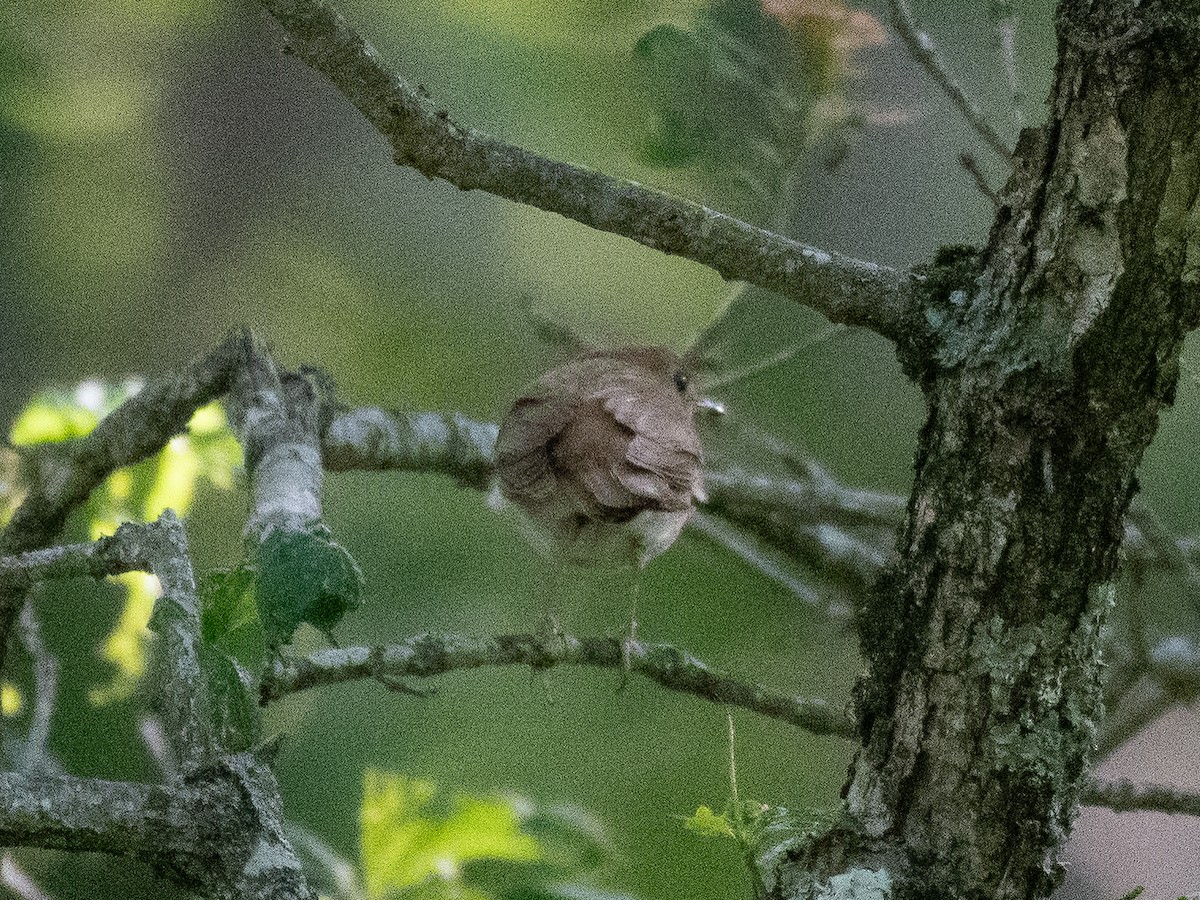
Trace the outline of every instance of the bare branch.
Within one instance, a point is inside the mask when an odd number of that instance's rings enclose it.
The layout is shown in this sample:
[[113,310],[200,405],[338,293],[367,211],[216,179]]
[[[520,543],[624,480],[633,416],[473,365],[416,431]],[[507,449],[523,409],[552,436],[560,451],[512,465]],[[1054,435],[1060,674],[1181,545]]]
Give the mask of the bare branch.
[[119,855],[167,850],[173,839],[185,841],[196,836],[182,834],[188,818],[175,815],[179,808],[176,792],[166,786],[68,777],[29,776],[10,772],[0,774],[0,794],[5,801],[0,807],[0,845],[105,852]]
[[0,538],[0,556],[18,553],[44,546],[57,534],[71,510],[88,498],[92,490],[116,469],[139,462],[162,449],[173,436],[184,431],[194,411],[226,392],[239,360],[240,336],[234,333],[208,354],[179,371],[154,381],[106,417],[87,437],[65,447],[62,457],[46,461],[50,469],[31,489]]
[[621,235],[668,254],[682,256],[714,269],[727,279],[747,281],[817,309],[833,321],[866,327],[894,340],[904,337],[913,302],[912,275],[807,246],[718,212],[635,183],[548,158],[457,123],[425,95],[391,72],[375,49],[359,35],[324,0],[262,0],[290,36],[289,50],[333,83],[393,146],[397,164],[411,166],[431,178],[441,178],[465,190],[480,190],[561,215],[597,229]]
[[25,744],[21,768],[28,772],[46,768],[50,729],[57,698],[57,687],[59,668],[58,662],[42,641],[40,625],[32,604],[27,602],[22,609],[18,624],[18,632],[26,651],[32,660],[34,680],[34,702],[33,711]]
[[[621,639],[602,637],[578,638],[563,634],[511,634],[479,639],[456,635],[439,635],[424,633],[395,645],[324,650],[299,660],[276,660],[264,676],[262,694],[264,703],[313,687],[371,678],[386,684],[399,678],[436,676],[450,671],[495,666],[526,665],[540,670],[558,665],[578,665],[620,670],[625,664]],[[741,682],[713,670],[697,658],[670,645],[634,642],[628,651],[628,669],[673,691],[690,694],[716,703],[739,706],[812,732],[850,738],[856,730],[851,719],[822,700],[789,695],[756,685]]]
[[1094,779],[1085,789],[1081,802],[1085,805],[1105,807],[1117,812],[1136,811],[1152,811],[1200,816],[1200,794],[1160,785],[1140,784],[1127,779],[1116,780]]
[[819,608],[825,608],[820,595],[810,586],[788,572],[785,566],[772,558],[771,551],[753,538],[735,529],[717,517],[704,511],[698,511],[689,521],[689,526],[722,547],[731,552],[769,579],[781,585],[804,602]]
[[0,883],[6,887],[22,900],[53,900],[37,884],[29,874],[19,865],[11,851],[5,851],[0,858]]
[[9,583],[20,586],[33,579],[81,576],[101,577],[134,570],[153,573],[161,583],[162,595],[155,605],[151,626],[164,644],[161,656],[171,668],[158,683],[164,713],[170,724],[167,733],[173,738],[179,759],[194,768],[215,752],[203,680],[196,648],[200,632],[199,606],[185,532],[172,511],[168,510],[154,524],[125,523],[114,534],[92,543],[67,545],[0,559],[0,573]]
[[283,833],[278,787],[269,769],[247,754],[226,757],[182,785],[169,786],[58,776],[0,773],[0,845],[137,855],[174,882],[217,900],[314,900],[315,894],[306,886],[299,863]]
[[1167,529],[1153,509],[1143,502],[1138,501],[1131,504],[1126,520],[1137,528],[1150,551],[1161,559],[1179,580],[1189,602],[1195,612],[1200,613],[1200,570],[1196,567],[1176,536]]
[[960,164],[968,172],[980,193],[990,201],[995,208],[1001,204],[998,194],[990,185],[977,159],[970,152],[962,152],[959,157]]
[[449,475],[464,485],[485,491],[493,476],[493,456],[497,432],[496,424],[474,421],[461,414],[431,412],[413,413],[386,411],[374,406],[347,411],[336,417],[326,429],[322,439],[322,454],[325,466],[331,471],[344,471],[353,469],[420,471]]
[[894,26],[915,60],[920,63],[959,109],[968,123],[991,149],[1007,160],[1012,160],[1012,151],[1004,140],[987,120],[977,103],[968,94],[956,75],[952,73],[929,34],[919,28],[906,0],[889,0]]

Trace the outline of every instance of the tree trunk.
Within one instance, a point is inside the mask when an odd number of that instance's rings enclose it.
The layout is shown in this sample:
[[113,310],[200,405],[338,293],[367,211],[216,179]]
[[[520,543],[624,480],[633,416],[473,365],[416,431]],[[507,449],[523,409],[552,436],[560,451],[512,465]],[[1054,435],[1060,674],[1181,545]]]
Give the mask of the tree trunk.
[[1160,408],[1172,401],[1183,338],[1197,323],[1200,271],[1200,80],[1197,76],[1200,8],[1195,1],[1063,0],[1058,11],[1059,60],[1048,125],[1024,133],[988,246],[958,290],[945,290],[952,268],[936,268],[927,280],[925,343],[901,349],[901,356],[926,392],[929,412],[916,459],[916,478],[895,566],[882,580],[859,623],[868,669],[858,689],[863,744],[845,789],[849,817],[777,869],[776,894],[783,897],[852,896],[1019,898],[1047,896],[1060,878],[1057,852],[1069,831],[1102,708],[1100,634],[1111,599],[1125,512],[1137,487],[1135,470],[1155,431]]

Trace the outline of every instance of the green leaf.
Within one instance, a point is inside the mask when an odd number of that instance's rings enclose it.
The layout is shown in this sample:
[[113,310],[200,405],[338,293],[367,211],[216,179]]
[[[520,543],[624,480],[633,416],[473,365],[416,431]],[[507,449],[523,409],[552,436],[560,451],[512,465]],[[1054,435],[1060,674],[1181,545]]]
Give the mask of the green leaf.
[[259,618],[254,589],[256,576],[253,568],[241,566],[232,570],[217,571],[206,574],[201,580],[199,591],[201,606],[201,624],[203,641],[218,646],[243,629],[259,625]]
[[344,548],[332,540],[326,529],[319,527],[309,532],[275,530],[260,544],[255,555],[257,578],[255,597],[267,644],[274,647],[288,642],[299,623],[307,622],[325,633],[333,628],[346,612],[357,608],[361,603],[362,576],[358,565]]
[[202,641],[199,648],[200,665],[205,677],[212,723],[220,745],[234,752],[246,751],[258,742],[261,732],[261,713],[252,679],[234,659],[216,647]]
[[122,701],[131,697],[147,668],[150,634],[147,626],[156,600],[161,590],[158,580],[154,575],[141,572],[129,572],[111,577],[110,582],[123,586],[125,593],[125,602],[117,622],[101,644],[100,652],[102,657],[114,665],[116,670],[107,684],[94,685],[89,691],[89,701],[99,707]]
[[364,794],[360,815],[362,872],[368,900],[381,900],[393,893],[424,886],[419,896],[440,896],[446,887],[454,886],[453,896],[487,896],[464,883],[463,866],[470,861],[484,859],[530,862],[540,859],[541,849],[537,839],[521,831],[518,813],[513,803],[501,797],[441,796],[434,782],[370,769],[365,775]]
[[[843,93],[850,66],[847,48],[869,43],[869,36],[849,33],[864,19],[851,17],[851,10],[837,2],[802,15],[794,11],[769,14],[758,0],[708,0],[688,29],[664,23],[648,30],[634,47],[633,58],[638,76],[650,105],[649,126],[641,154],[649,164],[667,167],[695,165],[711,178],[713,187],[728,193],[732,184],[740,185],[740,191],[722,199],[746,202],[763,214],[776,204],[785,176],[824,138],[849,125],[850,108]],[[786,26],[780,18],[793,15]]]
[[710,808],[702,805],[697,809],[695,814],[684,819],[684,827],[694,833],[706,837],[720,837],[735,838],[736,834],[728,819],[724,816],[716,813]]

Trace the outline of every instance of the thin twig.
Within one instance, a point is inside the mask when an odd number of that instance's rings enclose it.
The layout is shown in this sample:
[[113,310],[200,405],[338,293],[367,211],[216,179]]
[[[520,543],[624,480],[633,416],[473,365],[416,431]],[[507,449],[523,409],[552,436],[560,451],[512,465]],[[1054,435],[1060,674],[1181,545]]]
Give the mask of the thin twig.
[[289,34],[291,52],[330,80],[393,146],[396,163],[413,167],[430,178],[441,178],[465,190],[479,190],[562,215],[597,229],[621,235],[668,254],[681,256],[711,267],[727,279],[751,282],[817,309],[833,321],[866,327],[897,341],[907,334],[914,301],[910,274],[813,248],[721,213],[644,186],[548,158],[463,125],[388,68],[375,48],[358,34],[324,0],[263,0],[264,5]]
[[1200,794],[1162,785],[1142,784],[1126,779],[1112,780],[1094,779],[1086,787],[1081,801],[1084,805],[1105,807],[1117,812],[1136,811],[1152,811],[1200,816]]
[[846,331],[846,327],[835,323],[803,337],[777,352],[747,365],[724,373],[712,379],[705,379],[699,389],[705,393],[710,393],[756,376],[786,363],[805,351],[828,341]]
[[672,690],[726,705],[739,706],[815,733],[850,738],[856,731],[851,719],[822,700],[790,695],[737,680],[716,671],[692,655],[670,645],[632,642],[623,655],[623,639],[602,637],[578,638],[560,633],[550,635],[512,634],[483,638],[424,633],[394,645],[324,650],[298,660],[276,660],[263,676],[262,695],[264,703],[314,687],[364,679],[381,680],[434,676],[457,670],[496,666],[525,665],[541,670],[562,664],[628,670]]
[[996,191],[992,189],[977,159],[970,152],[962,152],[959,157],[960,164],[970,175],[980,193],[988,199],[995,208],[1000,206],[1000,198]]
[[1135,501],[1129,509],[1126,519],[1138,528],[1152,552],[1158,555],[1179,580],[1188,601],[1195,613],[1200,614],[1200,571],[1181,547],[1180,541],[1165,525],[1150,506],[1140,501]]
[[1012,160],[1012,153],[1008,145],[987,120],[977,103],[968,94],[956,75],[952,73],[929,34],[919,28],[906,0],[889,0],[894,25],[914,59],[921,64],[961,112],[968,123],[991,149],[1006,160]]
[[1016,59],[1016,35],[1018,23],[1011,0],[992,0],[991,13],[996,29],[1002,66],[1008,83],[1013,124],[1019,132],[1025,126],[1024,90],[1021,84]]
[[18,863],[10,851],[5,851],[0,858],[0,883],[11,891],[22,900],[51,900],[50,896],[41,889],[33,879]]
[[772,558],[771,551],[752,537],[730,525],[714,515],[700,509],[689,522],[690,527],[732,553],[761,574],[782,586],[805,603],[820,608],[827,607],[820,595],[810,586],[787,571],[786,566]]
[[39,770],[46,767],[50,730],[57,698],[58,662],[42,641],[40,626],[32,604],[27,602],[21,612],[18,623],[18,632],[22,642],[33,663],[34,687],[34,702],[33,711],[25,743],[22,768],[27,771]]

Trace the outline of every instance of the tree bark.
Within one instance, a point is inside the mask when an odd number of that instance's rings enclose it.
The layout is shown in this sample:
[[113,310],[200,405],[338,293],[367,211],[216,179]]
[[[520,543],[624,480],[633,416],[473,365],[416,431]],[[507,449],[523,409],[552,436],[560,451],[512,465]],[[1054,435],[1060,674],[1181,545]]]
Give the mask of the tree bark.
[[857,690],[863,743],[845,787],[848,819],[795,853],[776,871],[775,894],[782,897],[855,896],[1018,898],[1047,896],[1061,877],[1056,854],[1068,833],[1102,712],[1100,634],[1112,595],[1124,514],[1137,488],[1135,470],[1155,431],[1160,410],[1172,401],[1183,338],[1197,323],[1200,271],[1200,80],[1197,76],[1200,12],[1198,3],[1125,0],[1063,0],[1058,11],[1059,59],[1047,125],[1023,133],[988,246],[955,290],[952,267],[935,268],[927,282],[925,341],[901,349],[901,357],[926,392],[928,408],[898,561],[881,581],[859,622],[868,669]]

